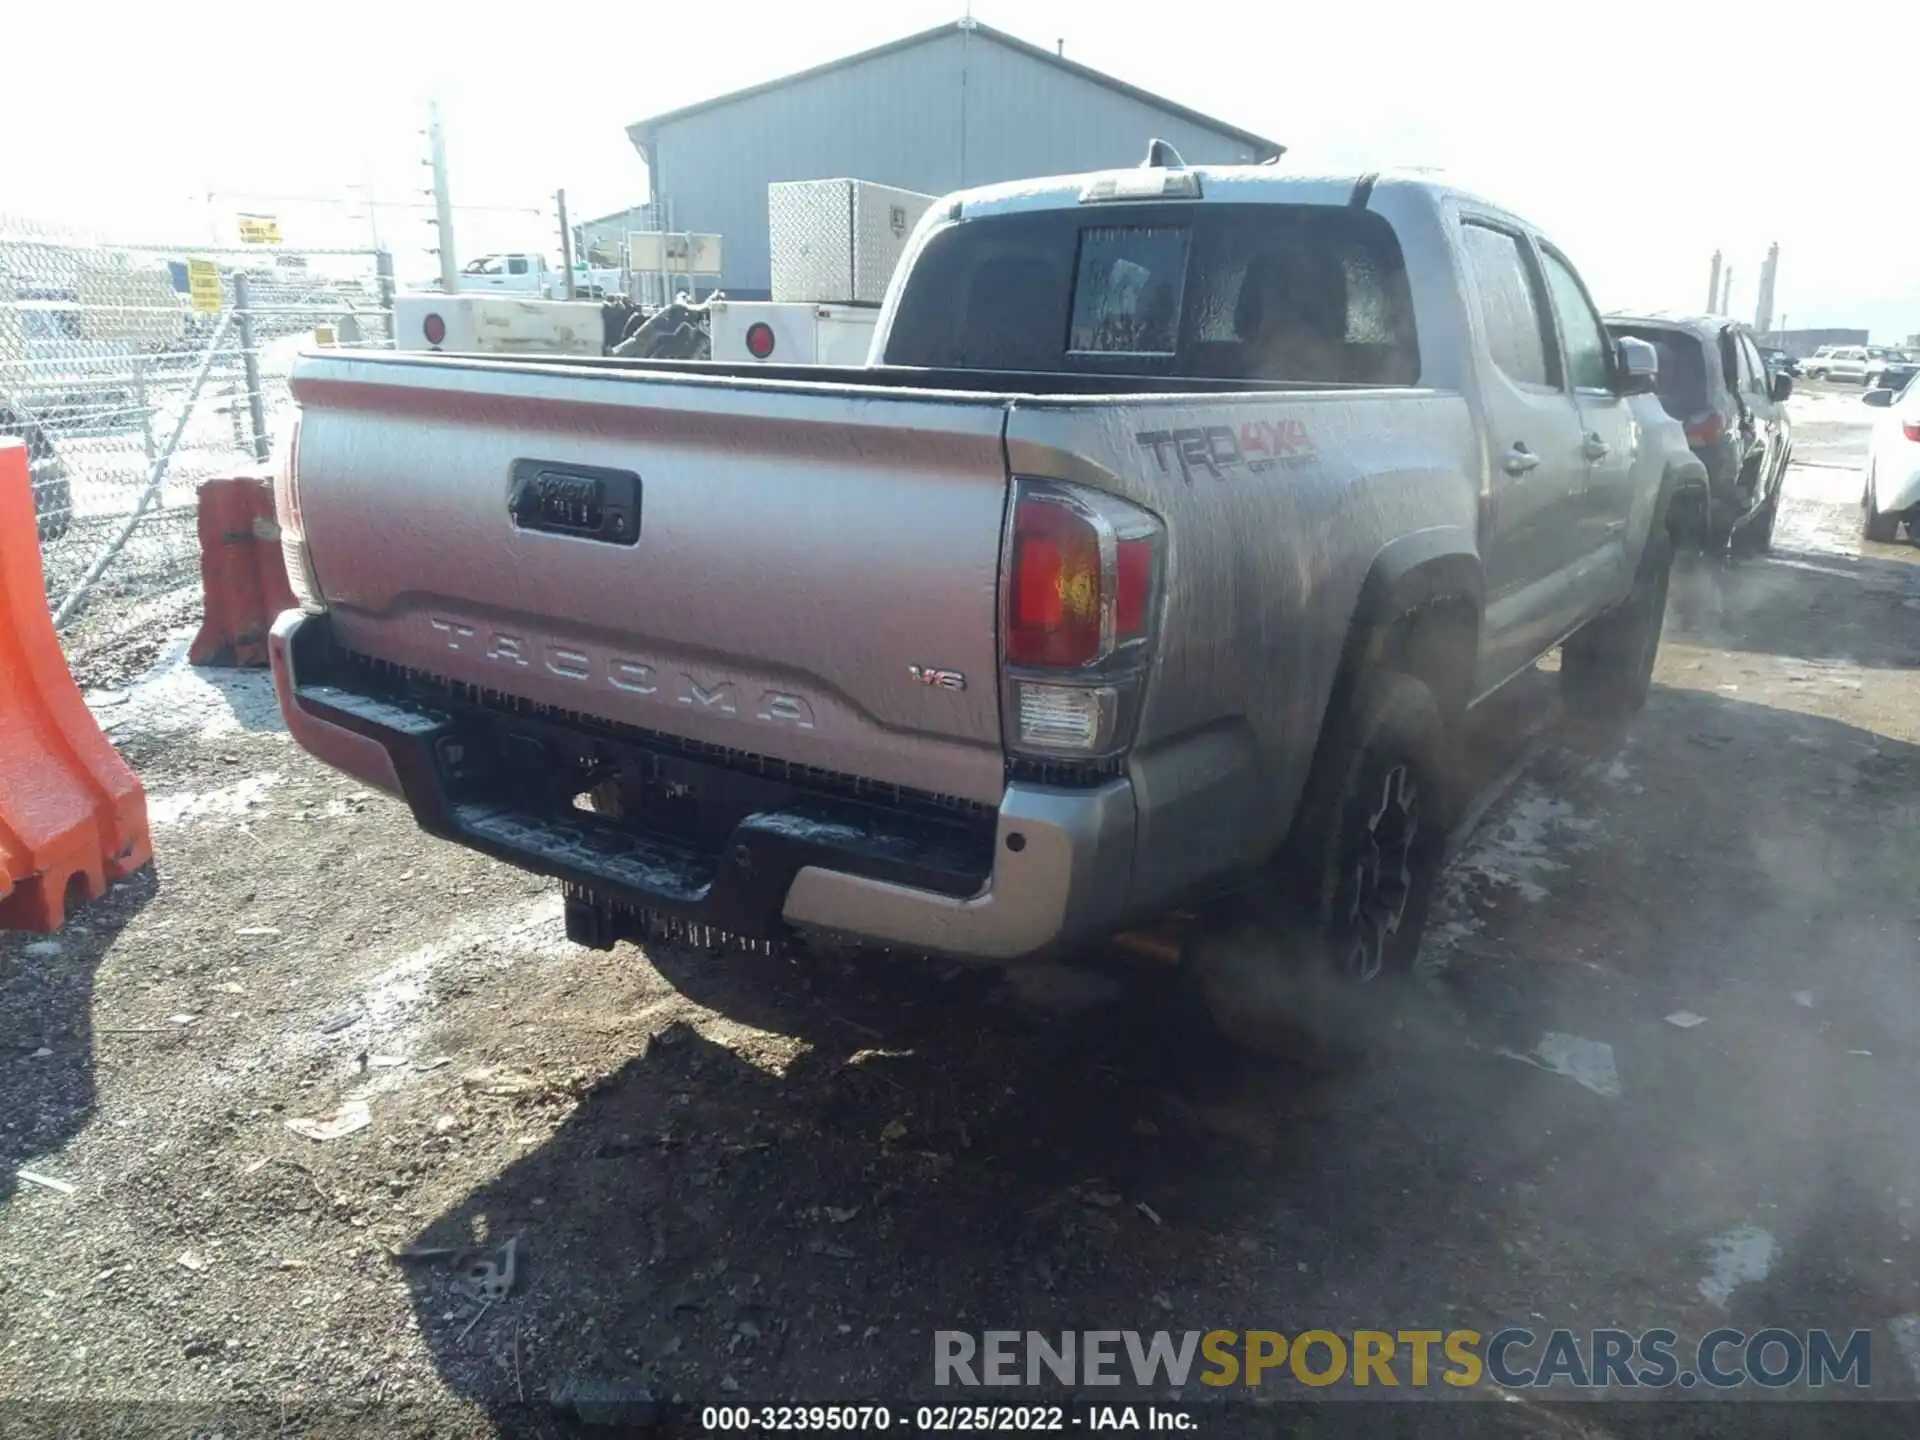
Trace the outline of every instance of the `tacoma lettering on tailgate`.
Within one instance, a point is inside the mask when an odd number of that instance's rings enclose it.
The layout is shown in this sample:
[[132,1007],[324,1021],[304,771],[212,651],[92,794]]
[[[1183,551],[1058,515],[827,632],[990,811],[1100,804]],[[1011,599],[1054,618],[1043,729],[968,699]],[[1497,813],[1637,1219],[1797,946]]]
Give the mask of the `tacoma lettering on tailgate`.
[[753,686],[710,674],[699,676],[628,655],[609,652],[599,653],[577,644],[555,642],[520,633],[496,630],[437,615],[428,618],[436,646],[461,653],[477,655],[494,664],[523,673],[537,670],[555,678],[613,690],[696,711],[807,730],[817,728],[813,705],[801,695],[767,689],[760,691],[756,702],[743,703],[742,696],[753,694]]

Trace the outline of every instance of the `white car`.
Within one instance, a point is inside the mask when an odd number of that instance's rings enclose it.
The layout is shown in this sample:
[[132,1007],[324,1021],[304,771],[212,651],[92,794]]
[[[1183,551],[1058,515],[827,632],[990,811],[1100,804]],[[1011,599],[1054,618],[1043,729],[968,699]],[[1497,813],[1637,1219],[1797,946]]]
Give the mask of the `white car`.
[[1800,371],[1804,377],[1814,380],[1844,380],[1863,384],[1872,357],[1869,348],[1864,346],[1822,346],[1810,357],[1800,362]]
[[1862,398],[1864,403],[1880,410],[1870,440],[1863,506],[1863,533],[1867,540],[1882,542],[1894,541],[1900,522],[1908,523],[1910,539],[1920,540],[1920,379],[1910,379],[1902,391],[1875,389]]

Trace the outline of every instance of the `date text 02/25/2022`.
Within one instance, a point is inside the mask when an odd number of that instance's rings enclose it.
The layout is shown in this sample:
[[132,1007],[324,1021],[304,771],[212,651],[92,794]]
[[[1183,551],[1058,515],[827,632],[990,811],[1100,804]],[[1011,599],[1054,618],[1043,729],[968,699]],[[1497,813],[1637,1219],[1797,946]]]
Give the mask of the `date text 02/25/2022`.
[[836,1433],[901,1431],[916,1434],[1102,1433],[1124,1431],[1172,1433],[1197,1431],[1196,1417],[1183,1410],[1162,1406],[1117,1404],[1074,1407],[1055,1405],[1012,1406],[938,1405],[896,1409],[880,1405],[816,1406],[706,1406],[701,1413],[701,1431],[708,1433]]

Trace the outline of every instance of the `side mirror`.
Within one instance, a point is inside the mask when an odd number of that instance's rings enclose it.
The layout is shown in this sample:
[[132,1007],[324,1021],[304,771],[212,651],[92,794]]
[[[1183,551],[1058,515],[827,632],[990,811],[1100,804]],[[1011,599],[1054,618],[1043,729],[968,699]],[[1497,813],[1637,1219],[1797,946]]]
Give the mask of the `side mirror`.
[[1862,396],[1862,403],[1875,408],[1888,408],[1892,406],[1896,397],[1896,391],[1882,388],[1869,391]]
[[1627,335],[1616,340],[1616,372],[1618,393],[1624,396],[1653,393],[1656,388],[1659,364],[1658,351],[1651,343]]
[[1792,393],[1793,386],[1792,377],[1784,373],[1774,373],[1770,378],[1770,397],[1774,403],[1784,403]]

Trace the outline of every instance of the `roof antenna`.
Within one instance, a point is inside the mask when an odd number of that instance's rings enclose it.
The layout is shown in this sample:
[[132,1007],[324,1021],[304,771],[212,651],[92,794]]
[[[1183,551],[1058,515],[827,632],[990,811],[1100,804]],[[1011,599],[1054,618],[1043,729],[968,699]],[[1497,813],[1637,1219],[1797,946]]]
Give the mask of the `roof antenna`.
[[1064,38],[1060,38],[1056,40],[1057,51],[1057,55],[1064,58]]
[[1164,140],[1156,137],[1150,140],[1147,154],[1142,168],[1186,168],[1183,159],[1172,145]]

